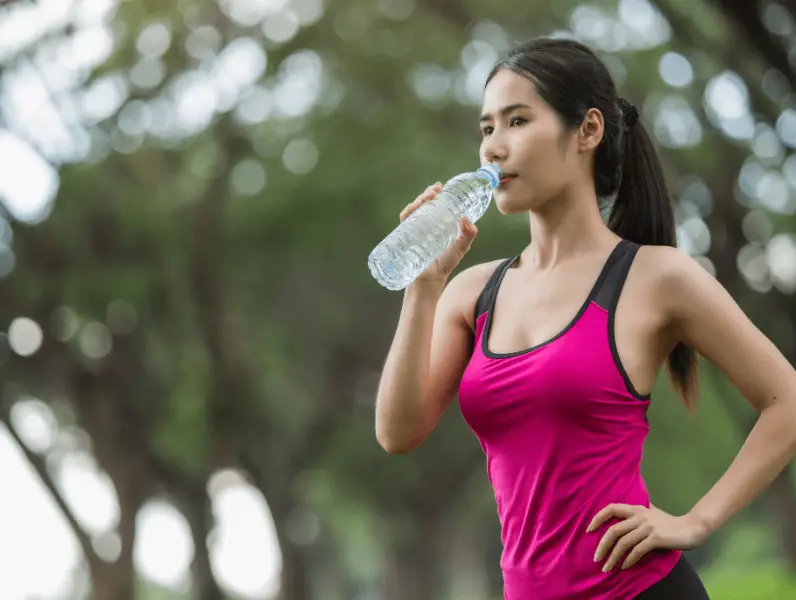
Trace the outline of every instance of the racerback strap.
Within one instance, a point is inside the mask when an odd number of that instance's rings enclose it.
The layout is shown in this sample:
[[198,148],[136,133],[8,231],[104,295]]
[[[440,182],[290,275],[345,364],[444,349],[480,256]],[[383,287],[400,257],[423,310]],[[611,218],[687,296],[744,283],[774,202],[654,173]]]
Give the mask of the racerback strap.
[[514,264],[519,257],[519,255],[507,259],[500,263],[493,273],[480,294],[477,300],[475,308],[475,316],[474,325],[480,316],[489,310],[492,303],[492,299],[497,290],[505,272],[509,268]]
[[603,308],[612,316],[615,311],[623,288],[639,246],[633,242],[622,240],[611,258],[611,264],[607,265],[607,272],[600,286],[595,292],[593,301]]

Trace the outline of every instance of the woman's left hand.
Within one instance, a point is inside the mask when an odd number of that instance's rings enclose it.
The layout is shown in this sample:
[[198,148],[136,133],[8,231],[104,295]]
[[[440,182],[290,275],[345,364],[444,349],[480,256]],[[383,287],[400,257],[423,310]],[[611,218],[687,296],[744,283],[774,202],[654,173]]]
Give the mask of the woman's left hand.
[[649,552],[656,549],[688,550],[700,545],[706,536],[705,528],[693,518],[688,515],[676,517],[654,507],[649,508],[637,505],[611,504],[600,511],[594,518],[586,531],[594,531],[611,518],[623,519],[607,530],[600,541],[594,557],[595,563],[608,556],[602,572],[607,572],[614,568],[626,554],[622,569],[630,568]]

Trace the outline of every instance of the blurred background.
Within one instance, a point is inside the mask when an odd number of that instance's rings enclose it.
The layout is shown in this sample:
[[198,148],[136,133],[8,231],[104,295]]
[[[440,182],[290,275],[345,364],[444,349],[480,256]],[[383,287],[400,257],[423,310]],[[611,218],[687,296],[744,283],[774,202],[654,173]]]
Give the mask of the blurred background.
[[[373,434],[375,387],[398,317],[401,295],[379,288],[366,269],[367,254],[396,224],[399,211],[427,185],[478,167],[478,113],[485,74],[512,44],[534,35],[570,36],[589,44],[606,60],[624,96],[637,103],[659,146],[678,211],[680,245],[720,279],[751,317],[792,361],[796,358],[796,1],[728,0],[184,0],[6,0],[0,3],[0,472],[0,600],[498,600],[501,596],[499,527],[481,449],[454,404],[428,442],[412,455],[387,456]],[[663,379],[655,392],[643,471],[655,504],[674,513],[687,511],[725,470],[756,417],[713,366],[705,364],[700,412],[689,417]],[[792,468],[760,499],[690,555],[716,600],[796,599],[796,485]],[[529,242],[527,219],[500,216],[493,208],[479,224],[480,235],[464,266],[513,254]]]

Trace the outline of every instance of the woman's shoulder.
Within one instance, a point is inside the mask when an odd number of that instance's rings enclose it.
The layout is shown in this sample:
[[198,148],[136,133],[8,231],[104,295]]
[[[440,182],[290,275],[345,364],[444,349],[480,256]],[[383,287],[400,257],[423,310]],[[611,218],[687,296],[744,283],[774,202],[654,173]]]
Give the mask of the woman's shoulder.
[[640,245],[635,261],[639,264],[639,270],[656,279],[670,280],[688,276],[696,269],[706,270],[700,262],[685,251],[672,246]]
[[696,286],[704,285],[705,281],[716,278],[707,265],[693,257],[684,250],[668,246],[660,246],[644,245],[639,248],[635,261],[638,263],[636,271],[646,285],[663,299],[672,296],[678,297],[689,294]]
[[507,258],[501,258],[490,261],[473,265],[464,269],[453,278],[448,285],[451,287],[456,287],[457,291],[462,292],[475,293],[476,299],[497,269]]
[[482,292],[497,269],[505,262],[506,257],[477,264],[465,268],[450,280],[446,290],[446,295],[455,299],[455,304],[470,327],[474,328],[474,316],[476,304]]

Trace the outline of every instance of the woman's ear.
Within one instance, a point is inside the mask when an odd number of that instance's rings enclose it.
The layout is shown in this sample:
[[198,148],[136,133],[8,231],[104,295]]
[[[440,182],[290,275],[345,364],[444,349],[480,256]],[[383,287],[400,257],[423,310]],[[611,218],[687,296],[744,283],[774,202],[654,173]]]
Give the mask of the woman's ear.
[[590,108],[587,112],[583,120],[579,129],[579,151],[584,152],[593,150],[597,148],[601,142],[604,134],[604,121],[602,113],[597,108]]

